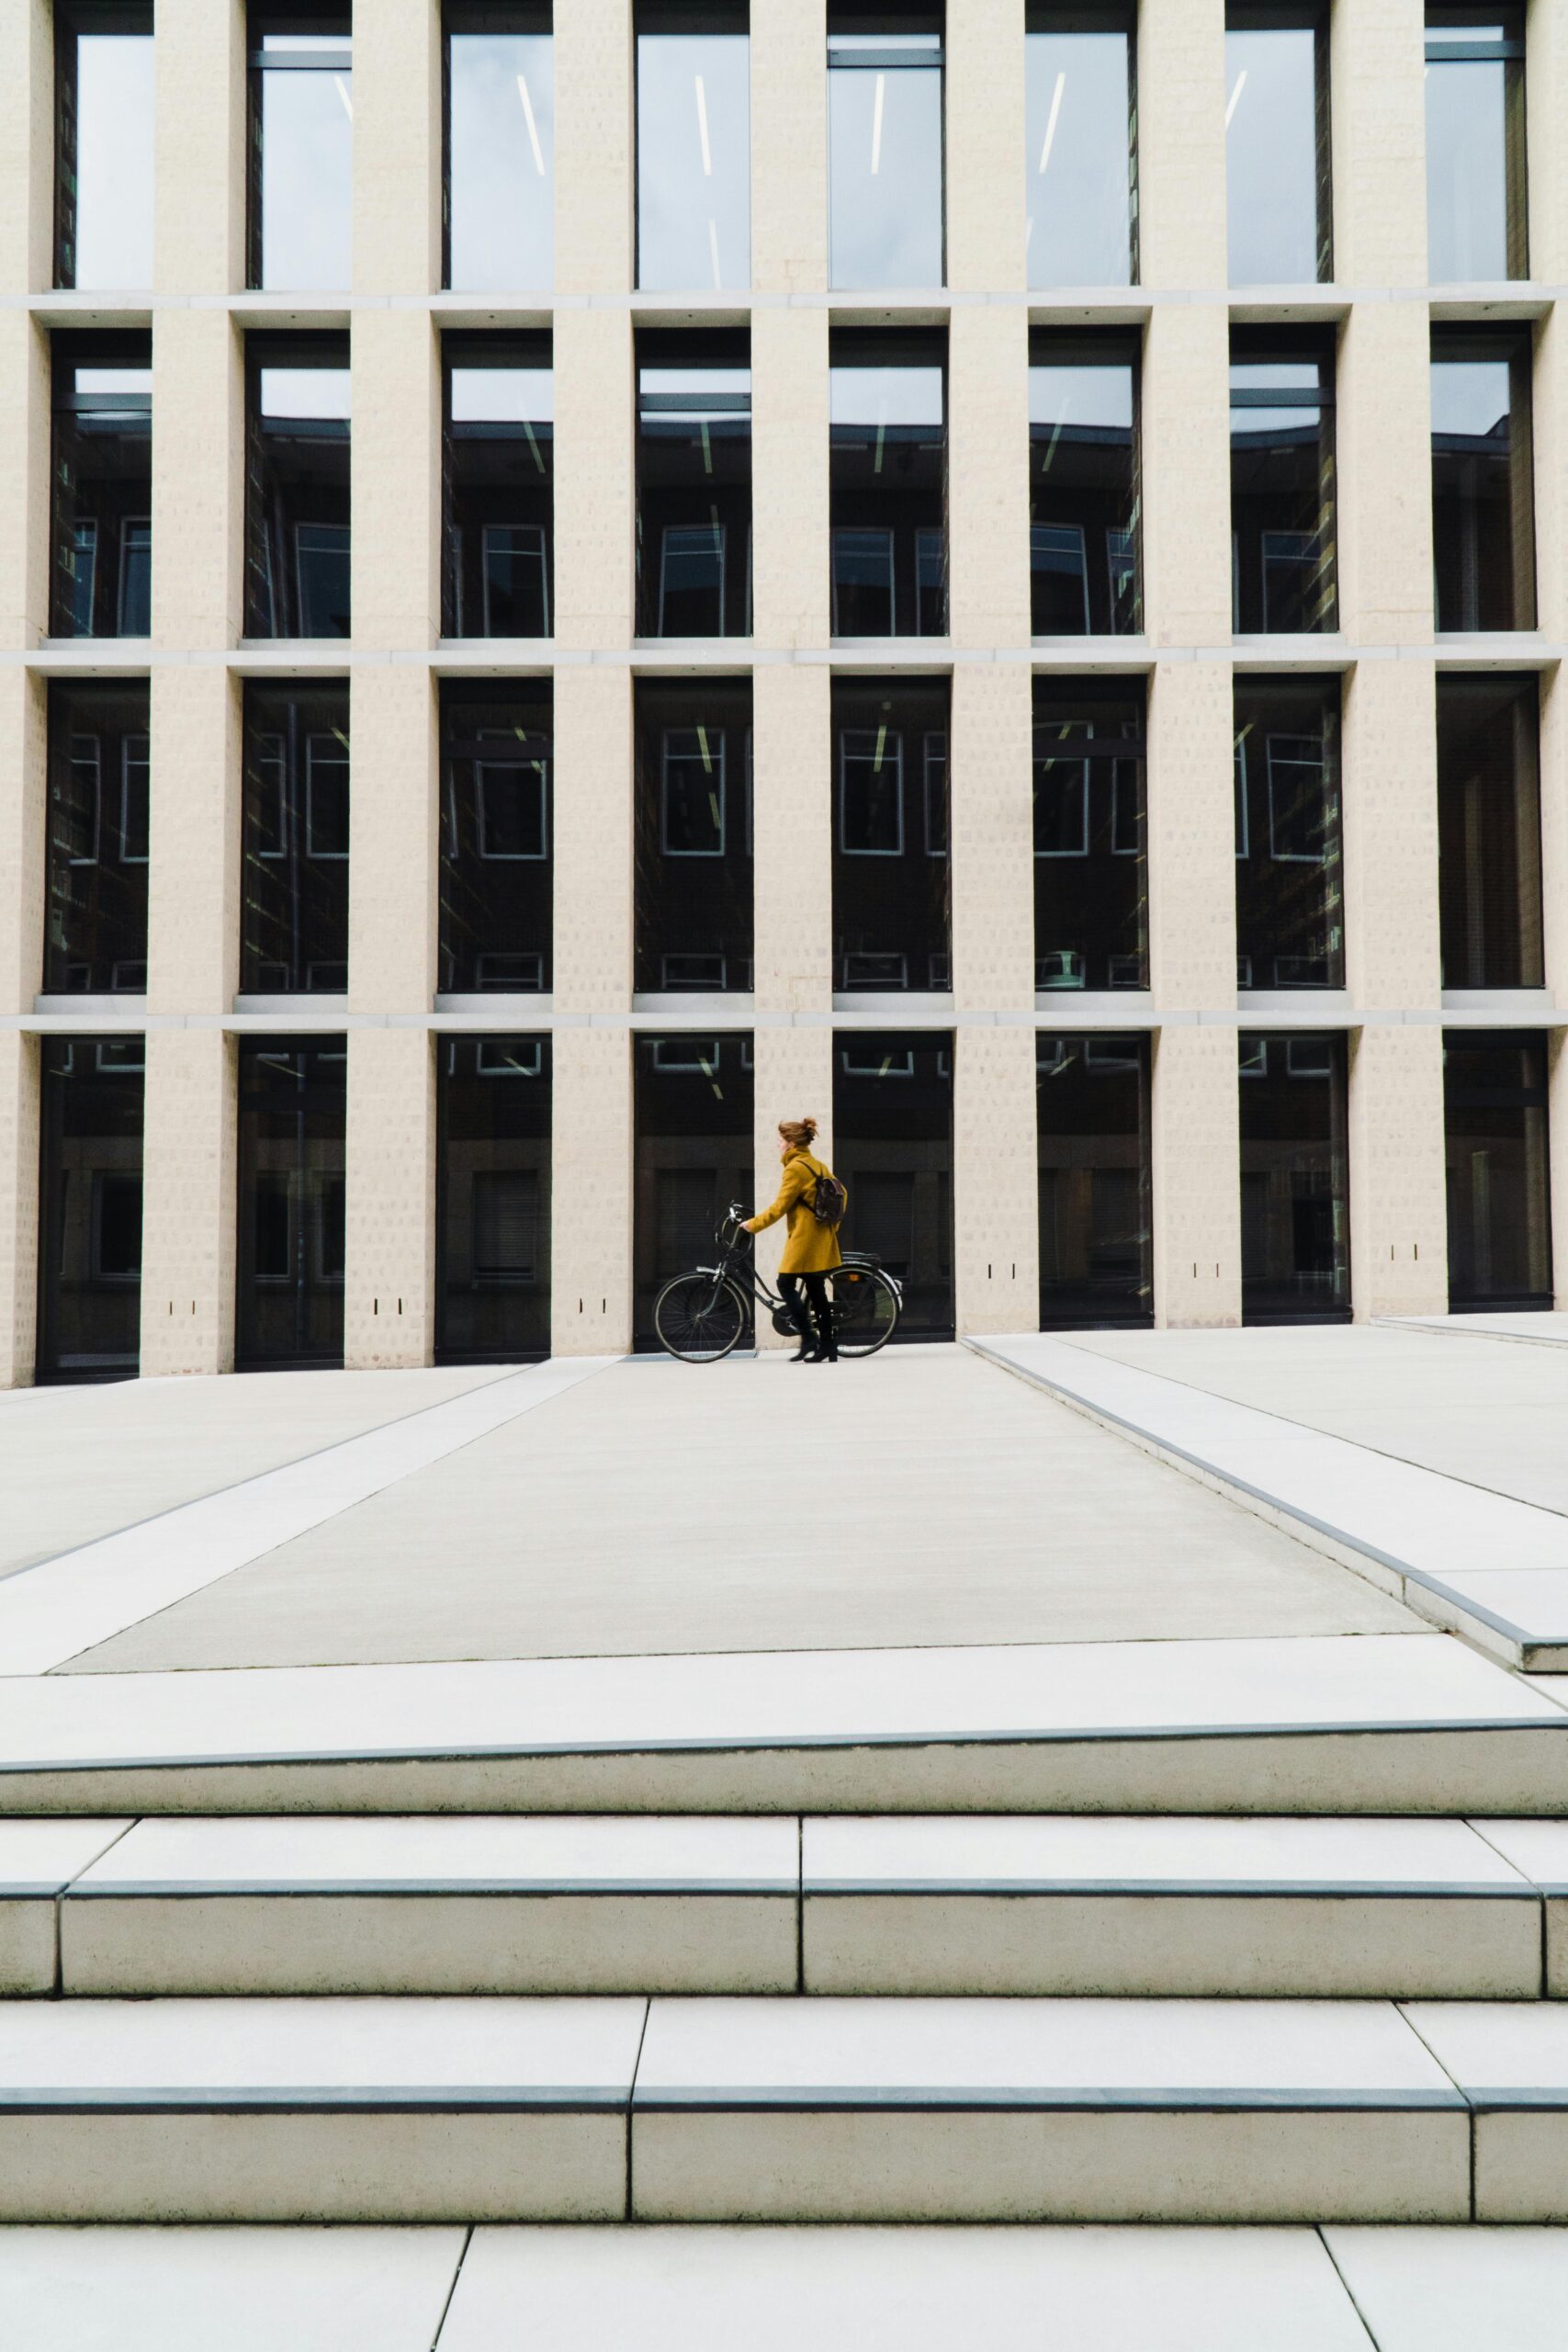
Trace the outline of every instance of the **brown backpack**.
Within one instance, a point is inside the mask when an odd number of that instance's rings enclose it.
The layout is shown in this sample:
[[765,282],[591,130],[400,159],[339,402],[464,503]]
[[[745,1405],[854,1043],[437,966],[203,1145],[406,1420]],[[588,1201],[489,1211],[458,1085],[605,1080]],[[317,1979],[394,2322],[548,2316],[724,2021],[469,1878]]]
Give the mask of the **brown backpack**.
[[810,1194],[804,1196],[814,1218],[819,1226],[835,1228],[840,1224],[847,1211],[847,1191],[843,1184],[830,1173],[825,1171],[817,1177]]

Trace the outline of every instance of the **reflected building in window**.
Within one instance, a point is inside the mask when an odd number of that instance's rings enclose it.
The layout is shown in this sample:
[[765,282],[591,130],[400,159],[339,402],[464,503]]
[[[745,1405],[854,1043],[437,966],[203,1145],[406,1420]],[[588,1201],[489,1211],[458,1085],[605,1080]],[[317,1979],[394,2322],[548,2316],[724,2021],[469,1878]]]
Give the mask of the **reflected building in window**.
[[840,1238],[844,1251],[872,1254],[902,1286],[899,1340],[952,1340],[954,1330],[953,1188],[953,1038],[951,1034],[902,1031],[835,1033],[831,1160],[850,1196]]
[[63,289],[116,291],[150,289],[153,283],[153,146],[154,89],[153,7],[139,0],[57,0],[54,8],[54,285]]
[[1442,985],[1449,989],[1538,988],[1544,984],[1538,684],[1535,674],[1440,675],[1437,682],[1439,876]]
[[1037,637],[1131,634],[1142,629],[1139,552],[1141,506],[1136,413],[1137,365],[1135,339],[1124,335],[1071,336],[1036,329],[1030,339],[1030,523],[1032,633]]
[[151,631],[152,387],[151,337],[145,334],[57,334],[52,337],[52,499],[50,633],[56,638],[147,637]]
[[147,974],[150,777],[149,687],[147,682],[55,680],[49,688],[45,943],[41,989],[51,994],[143,993]]
[[1440,633],[1527,629],[1536,627],[1529,328],[1442,326],[1432,330],[1431,412],[1436,624]]
[[1152,1211],[1148,1035],[1054,1035],[1042,1032],[1037,1038],[1036,1074],[1041,1329],[1149,1325],[1153,1318]]
[[341,994],[347,989],[350,825],[349,695],[346,682],[264,681],[245,682],[243,726],[241,992],[263,996],[301,992]]
[[345,1210],[346,1049],[344,1036],[270,1037],[244,1035],[238,1041],[238,1210],[235,1369],[340,1366],[343,1357]]
[[[750,1033],[634,1035],[634,1348],[641,1353],[659,1350],[652,1312],[663,1283],[700,1264],[716,1263],[716,1233],[731,1203],[739,1203],[745,1215],[758,1204],[753,1166],[754,1065]],[[773,1169],[762,1174],[772,1199]]]
[[832,686],[833,816],[833,982],[835,992],[947,992],[952,987],[949,861],[949,680],[925,677],[875,679],[839,676]]
[[1338,989],[1344,986],[1343,855],[1339,765],[1340,683],[1337,674],[1261,678],[1241,673],[1234,684],[1237,981],[1240,990]]
[[1077,681],[1037,677],[1033,688],[1033,845],[1035,986],[1037,993],[1148,988],[1145,762],[1143,680]]
[[1113,286],[1135,283],[1137,277],[1137,177],[1134,7],[1114,0],[1070,12],[1051,0],[1029,0],[1025,54],[1027,251],[1028,284],[1032,290],[1072,285]]
[[751,449],[750,341],[746,332],[647,332],[637,337],[637,630],[640,636],[683,638],[749,636],[751,632]]
[[347,336],[257,334],[247,343],[247,452],[244,634],[253,639],[347,637],[351,628],[350,377]]
[[134,1377],[140,1362],[145,1042],[140,1035],[107,1036],[46,1036],[40,1041],[37,1381],[40,1383]]
[[444,21],[446,70],[444,285],[461,291],[547,290],[554,283],[554,86],[552,22],[549,0],[446,0]]
[[941,334],[845,330],[831,336],[830,407],[831,628],[835,638],[945,636],[947,629],[945,347]]
[[1225,174],[1228,227],[1229,280],[1232,286],[1328,283],[1333,277],[1327,0],[1230,0],[1225,16]]
[[1333,336],[1314,328],[1234,329],[1230,371],[1231,502],[1234,631],[1238,635],[1329,632],[1337,629]]
[[546,678],[441,683],[441,823],[439,986],[445,993],[547,993],[551,989],[553,918],[552,693]]
[[1244,1324],[1349,1321],[1350,1288],[1347,1063],[1344,1035],[1304,1032],[1265,1034],[1242,1032],[1239,1040],[1239,1108],[1241,1188],[1242,1307]]
[[294,6],[250,6],[248,12],[250,141],[248,285],[265,290],[311,291],[348,289],[352,283],[353,85],[351,14],[344,6],[296,0]]
[[1547,1037],[1542,1032],[1461,1030],[1444,1033],[1444,1094],[1450,1304],[1453,1311],[1551,1310],[1554,1305],[1551,1224]]
[[636,840],[635,989],[644,995],[697,992],[749,993],[752,989],[753,895],[751,683],[749,678],[696,677],[677,682],[640,680],[636,683]]
[[449,637],[546,638],[553,630],[553,445],[554,382],[549,335],[453,334],[445,337],[443,635]]
[[446,1035],[437,1037],[437,1250],[435,1358],[438,1363],[513,1362],[541,1358],[550,1353],[550,1251],[551,1040],[546,1035]]
[[943,56],[942,8],[914,5],[868,12],[830,2],[828,11],[829,286],[837,289],[942,287],[945,281],[943,231]]
[[750,278],[750,40],[746,0],[636,0],[637,118],[637,284],[642,290],[730,291],[747,288]]
[[1426,7],[1426,144],[1429,276],[1433,284],[1521,278],[1529,277],[1525,98],[1525,9],[1511,4],[1480,12],[1473,7],[1443,5]]

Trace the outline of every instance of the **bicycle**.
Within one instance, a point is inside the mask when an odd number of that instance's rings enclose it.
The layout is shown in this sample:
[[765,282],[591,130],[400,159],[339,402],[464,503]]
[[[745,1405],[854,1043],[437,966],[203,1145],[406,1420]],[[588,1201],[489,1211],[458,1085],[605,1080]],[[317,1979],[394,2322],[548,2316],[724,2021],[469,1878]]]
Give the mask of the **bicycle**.
[[[731,1203],[715,1235],[721,1252],[719,1263],[673,1277],[660,1292],[654,1309],[654,1328],[662,1347],[680,1361],[694,1363],[716,1363],[732,1351],[745,1335],[755,1307],[770,1312],[775,1331],[795,1337],[798,1329],[784,1300],[761,1279],[742,1243],[742,1204]],[[867,1357],[886,1344],[896,1329],[902,1306],[901,1286],[872,1253],[845,1252],[842,1264],[827,1275],[840,1356]]]

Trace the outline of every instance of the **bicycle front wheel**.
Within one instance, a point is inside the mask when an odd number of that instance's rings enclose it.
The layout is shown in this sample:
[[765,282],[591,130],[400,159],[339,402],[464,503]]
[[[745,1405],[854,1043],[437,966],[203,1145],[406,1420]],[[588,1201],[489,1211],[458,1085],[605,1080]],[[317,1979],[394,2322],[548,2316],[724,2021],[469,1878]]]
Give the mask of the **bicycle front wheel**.
[[745,1305],[739,1292],[723,1278],[694,1272],[671,1280],[659,1294],[654,1311],[654,1328],[663,1348],[683,1362],[700,1363],[716,1362],[731,1352],[742,1337],[746,1327]]
[[891,1337],[898,1320],[900,1304],[897,1289],[878,1269],[845,1263],[830,1272],[828,1279],[834,1311],[836,1338],[840,1355],[861,1357],[875,1353]]

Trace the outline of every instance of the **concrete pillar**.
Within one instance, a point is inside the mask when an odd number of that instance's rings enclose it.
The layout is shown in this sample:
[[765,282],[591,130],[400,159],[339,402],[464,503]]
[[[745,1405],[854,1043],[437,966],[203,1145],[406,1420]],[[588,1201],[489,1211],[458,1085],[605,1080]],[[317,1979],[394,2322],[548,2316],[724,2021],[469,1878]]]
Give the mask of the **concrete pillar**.
[[1223,303],[1157,306],[1151,314],[1145,338],[1141,390],[1145,631],[1154,647],[1217,647],[1228,643],[1232,633],[1232,577],[1228,407],[1229,328]]
[[822,291],[826,288],[828,262],[828,128],[825,0],[795,0],[792,6],[756,8],[750,20],[751,267],[752,285],[759,296]]
[[349,1005],[352,1012],[388,1014],[427,1013],[432,1008],[437,975],[439,822],[435,681],[423,665],[355,663],[350,679],[350,815]]
[[1554,1300],[1558,1311],[1568,1311],[1568,1150],[1563,1149],[1568,1135],[1568,1031],[1559,1028],[1549,1032],[1548,1046],[1549,1096],[1548,1106],[1548,1141],[1550,1173],[1550,1210]]
[[1241,1322],[1237,1031],[1219,1024],[1166,1023],[1155,1037],[1152,1080],[1152,1216],[1156,1323],[1161,1328],[1230,1327]]
[[[630,1010],[633,964],[633,701],[630,672],[617,667],[590,668],[570,665],[557,670],[554,689],[554,1002],[558,1012],[626,1014]],[[560,1101],[561,1066],[558,1058],[555,1085]],[[564,1170],[577,1164],[563,1155],[558,1163]]]
[[558,1173],[552,1188],[552,1354],[626,1353],[631,1347],[633,1283],[633,1106],[631,1040],[625,1027],[557,1029],[553,1041],[552,1164]]
[[946,281],[955,293],[1023,289],[1027,284],[1025,146],[1024,0],[947,0],[945,43]]
[[635,560],[635,411],[631,314],[624,309],[558,311],[553,340],[556,415],[554,464],[556,640],[559,650],[623,649],[630,645],[634,629]]
[[233,1368],[237,1224],[237,1057],[234,1038],[214,1025],[149,1028],[146,1037],[141,1366],[142,1377],[219,1374]]
[[47,818],[47,683],[16,664],[0,668],[0,741],[14,747],[13,756],[0,760],[0,1016],[30,1013],[41,984],[45,915],[45,857]]
[[1335,279],[1341,286],[1414,288],[1426,286],[1427,275],[1425,131],[1425,12],[1423,0],[1334,0],[1330,26]]
[[1036,1093],[1036,1033],[1032,1023],[1001,1026],[964,1025],[954,1036],[954,1273],[957,1333],[1028,1331],[1039,1329],[1038,1166]]
[[246,30],[243,0],[158,0],[155,34],[154,266],[157,287],[165,295],[225,294],[245,284],[246,136]]
[[431,318],[423,309],[366,309],[355,313],[351,346],[353,574],[353,639],[356,649],[413,650],[433,647],[440,634],[441,417],[438,342]]
[[1025,647],[1030,639],[1028,313],[1022,306],[957,306],[951,316],[948,367],[949,458],[952,480],[963,487],[950,508],[950,628],[954,647]]
[[152,619],[153,646],[172,651],[226,651],[239,643],[243,624],[245,443],[243,341],[221,309],[172,307],[156,312],[153,334],[152,533]]
[[0,1031],[0,1388],[31,1385],[35,1372],[39,1154],[39,1056],[38,1036],[12,1029]]
[[1351,1003],[1362,1012],[1440,1007],[1435,672],[1430,660],[1371,660],[1359,662],[1345,682],[1342,725],[1342,793],[1347,983]]
[[435,1091],[433,1036],[423,1026],[370,1026],[348,1030],[345,1199],[344,1363],[348,1369],[411,1368],[431,1363],[434,1349],[435,1263]]
[[12,0],[0,16],[0,292],[12,296],[47,289],[53,284],[53,151],[54,75],[51,0]]
[[1535,328],[1532,394],[1532,428],[1538,613],[1538,626],[1547,639],[1561,642],[1568,634],[1568,306],[1559,300]]
[[0,445],[0,512],[6,519],[0,536],[0,643],[12,650],[31,650],[49,631],[51,437],[50,344],[26,311],[0,311],[0,413],[7,422]]
[[950,746],[952,956],[955,1005],[963,1011],[1010,1011],[1024,1016],[1033,1012],[1032,726],[1030,671],[1021,663],[957,665],[953,673]]
[[1371,1023],[1351,1033],[1349,1044],[1349,1210],[1352,1313],[1358,1323],[1381,1316],[1444,1312],[1448,1305],[1447,1226],[1441,1026]]
[[[832,905],[832,754],[829,673],[825,666],[769,665],[753,673],[754,991],[757,1013],[829,1012],[831,1006]],[[761,1171],[769,1164],[761,1152],[756,1162]]]
[[752,501],[753,625],[755,644],[770,650],[827,647],[830,623],[829,317],[826,310],[763,309],[753,311],[751,330],[753,497]]
[[440,281],[442,119],[441,25],[437,0],[377,0],[355,45],[353,80],[354,124],[353,267],[355,290],[363,294],[421,295],[435,289]]
[[1526,32],[1527,55],[1526,82],[1529,269],[1532,279],[1557,286],[1568,279],[1568,144],[1561,135],[1568,112],[1568,20],[1559,0],[1529,0]]
[[[754,1207],[766,1207],[774,1196],[781,1174],[778,1121],[810,1115],[819,1122],[814,1150],[829,1166],[832,1166],[833,1032],[825,1023],[809,1027],[760,1026],[754,1034]],[[783,1221],[754,1238],[757,1268],[774,1287],[787,1228]],[[794,1349],[793,1337],[774,1332],[765,1313],[758,1317],[756,1335],[759,1349]]]
[[221,1016],[230,1012],[238,981],[241,883],[241,684],[218,665],[157,664],[151,673],[150,712],[151,737],[148,1002],[154,1014]]
[[[554,21],[556,200],[556,285],[560,294],[625,293],[634,281],[634,93],[632,0],[596,0],[596,5],[562,7]],[[562,320],[557,317],[558,371]],[[563,477],[558,436],[558,486]],[[558,418],[567,413],[558,397]]]
[[1336,407],[1337,533],[1340,628],[1352,644],[1379,646],[1430,644],[1433,633],[1430,414],[1430,326],[1425,300],[1354,302],[1338,337]]
[[[1541,676],[1540,763],[1545,981],[1557,1007],[1568,1006],[1568,676],[1562,663]],[[1550,1033],[1548,1125],[1551,1179],[1553,1271],[1559,1306],[1568,1307],[1568,1033],[1559,1028]]]
[[1138,11],[1137,58],[1140,281],[1151,288],[1224,289],[1228,278],[1224,169],[1224,0],[1143,0]]

